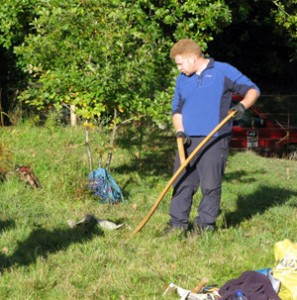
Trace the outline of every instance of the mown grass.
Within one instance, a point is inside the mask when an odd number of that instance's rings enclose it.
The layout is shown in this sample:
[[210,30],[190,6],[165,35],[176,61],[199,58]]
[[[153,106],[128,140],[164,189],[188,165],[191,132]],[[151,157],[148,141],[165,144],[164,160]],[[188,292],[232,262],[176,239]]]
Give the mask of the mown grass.
[[[0,287],[0,299],[160,299],[167,285],[172,282],[188,289],[192,289],[202,277],[208,277],[211,284],[223,285],[227,280],[235,278],[245,271],[275,266],[274,243],[286,239],[294,241],[296,234],[297,216],[296,212],[297,200],[296,174],[297,162],[260,157],[251,152],[231,153],[224,180],[221,213],[218,219],[218,231],[198,237],[183,239],[176,235],[161,237],[160,233],[168,220],[170,191],[166,196],[151,219],[139,233],[131,237],[132,231],[146,215],[171,177],[173,156],[176,147],[174,138],[159,135],[157,130],[150,129],[144,134],[131,129],[121,135],[109,170],[122,189],[127,203],[113,206],[101,204],[85,190],[86,179],[89,171],[83,128],[18,126],[0,129],[1,144],[5,151],[10,151],[11,162],[6,162],[6,168],[18,164],[30,165],[41,182],[42,189],[34,190],[27,186],[12,172],[0,185],[0,259],[1,264]],[[78,227],[71,230],[66,223],[68,219],[81,220],[87,213],[118,223],[126,223],[125,227],[116,231],[106,231],[97,226]],[[195,196],[191,219],[193,220],[200,197],[199,193]],[[104,137],[93,134],[93,149]],[[178,295],[173,297],[168,299],[178,299]]]

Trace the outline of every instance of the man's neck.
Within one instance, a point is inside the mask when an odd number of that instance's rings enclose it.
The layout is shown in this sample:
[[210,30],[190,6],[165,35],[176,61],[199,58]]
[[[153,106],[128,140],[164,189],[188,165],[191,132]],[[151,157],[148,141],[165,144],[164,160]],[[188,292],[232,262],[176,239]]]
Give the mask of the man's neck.
[[198,68],[196,72],[196,74],[200,75],[206,68],[209,62],[209,59],[201,58],[201,60],[199,60],[198,64]]

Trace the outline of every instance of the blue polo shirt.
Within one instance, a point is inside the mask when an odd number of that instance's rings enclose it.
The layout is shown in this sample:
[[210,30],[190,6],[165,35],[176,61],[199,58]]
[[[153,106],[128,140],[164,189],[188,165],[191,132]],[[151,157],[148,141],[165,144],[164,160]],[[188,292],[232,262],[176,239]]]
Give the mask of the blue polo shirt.
[[[183,118],[183,126],[186,134],[190,136],[206,136],[226,117],[231,106],[232,98],[233,94],[245,95],[249,89],[253,88],[257,89],[260,95],[260,91],[256,84],[234,67],[226,63],[214,61],[211,57],[208,65],[204,71],[199,75],[195,73],[188,77],[182,73],[177,77],[174,97],[172,103],[172,114],[181,113]],[[230,133],[232,129],[232,120],[220,129],[214,136]]]

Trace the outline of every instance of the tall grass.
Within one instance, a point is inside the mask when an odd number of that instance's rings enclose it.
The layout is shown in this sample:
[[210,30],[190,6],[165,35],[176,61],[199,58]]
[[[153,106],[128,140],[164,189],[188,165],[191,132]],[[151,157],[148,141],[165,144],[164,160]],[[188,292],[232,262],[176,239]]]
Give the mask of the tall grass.
[[[211,284],[223,285],[227,280],[237,277],[244,271],[275,266],[273,247],[275,243],[284,239],[294,240],[296,235],[297,212],[296,162],[260,157],[251,152],[231,153],[229,159],[223,185],[221,213],[218,219],[218,231],[197,237],[180,238],[177,234],[162,237],[160,233],[168,220],[168,211],[170,200],[170,191],[166,196],[151,219],[139,233],[131,237],[132,231],[146,215],[172,175],[172,162],[176,146],[174,139],[159,135],[153,129],[140,136],[136,131],[128,130],[118,144],[109,170],[122,189],[127,203],[112,206],[99,204],[97,199],[84,190],[89,169],[83,128],[43,127],[20,126],[0,129],[1,146],[11,153],[11,165],[29,165],[39,178],[43,189],[33,190],[18,179],[15,173],[8,174],[7,179],[0,183],[0,299],[160,299],[167,285],[172,282],[186,288],[192,289],[202,277],[208,277]],[[114,231],[108,231],[97,226],[81,226],[71,230],[66,223],[68,219],[81,220],[87,214],[93,214],[99,218],[126,224],[124,228]],[[191,217],[193,221],[200,197],[199,191],[195,197]],[[93,151],[103,137],[93,136]],[[179,299],[176,295],[169,299]]]

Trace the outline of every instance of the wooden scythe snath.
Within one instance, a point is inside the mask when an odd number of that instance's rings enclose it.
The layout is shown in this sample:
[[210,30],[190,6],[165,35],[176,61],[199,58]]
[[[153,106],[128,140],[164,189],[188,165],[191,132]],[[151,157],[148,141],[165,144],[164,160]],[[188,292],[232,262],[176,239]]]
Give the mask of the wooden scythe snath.
[[169,189],[174,182],[194,157],[201,149],[212,137],[215,133],[225,125],[236,113],[236,111],[231,111],[212,131],[208,134],[194,150],[189,156],[181,165],[177,171],[174,174],[165,187],[161,193],[153,206],[149,212],[146,216],[139,224],[132,233],[132,235],[133,235],[139,232],[145,225],[149,220],[159,205]]
[[180,162],[181,166],[185,161],[185,156],[184,143],[183,138],[178,137],[177,140],[178,151],[179,155]]

